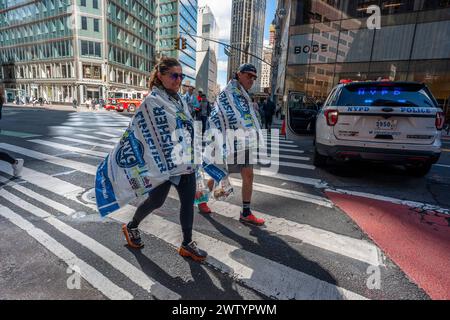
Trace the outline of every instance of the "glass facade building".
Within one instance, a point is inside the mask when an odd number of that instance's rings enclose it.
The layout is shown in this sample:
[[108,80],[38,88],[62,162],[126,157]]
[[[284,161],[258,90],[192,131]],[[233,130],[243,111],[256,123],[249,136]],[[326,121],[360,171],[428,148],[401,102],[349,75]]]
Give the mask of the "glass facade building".
[[[184,74],[186,74],[186,81],[190,81],[191,85],[196,83],[196,52],[197,40],[195,36],[197,35],[197,15],[198,5],[197,0],[157,0],[157,35],[156,50],[160,56],[170,56],[178,59],[182,65]],[[182,37],[186,38],[186,49],[182,50],[174,50],[174,40],[178,37]]]
[[[266,5],[266,0],[233,0],[232,5],[231,30],[230,45],[238,50],[230,49],[230,53],[228,61],[228,79],[232,78],[241,64],[246,63],[251,63],[256,67],[259,77],[261,74],[262,64],[260,59],[254,57],[263,58],[264,28]],[[251,90],[253,92],[261,92],[261,82],[257,80]]]
[[44,0],[38,1],[16,0],[0,0],[0,86],[4,87],[9,101],[17,96],[24,98],[36,97],[59,103],[72,103],[74,98],[81,103],[89,98],[105,98],[108,91],[115,90],[133,91],[146,90],[148,76],[153,64],[155,27],[154,0]]
[[[289,4],[284,1],[280,1],[286,14],[284,20],[278,23],[280,42],[286,41],[289,45],[285,49],[285,69],[277,74],[284,74],[283,87],[278,87],[276,93],[279,97],[288,96],[290,92],[302,92],[318,99],[324,99],[333,87],[343,79],[358,80],[367,80],[388,79],[398,81],[416,81],[426,83],[442,106],[448,110],[450,94],[450,0],[305,0],[292,0]],[[366,11],[370,5],[377,5],[381,10],[381,29],[372,29],[369,17],[373,14]],[[283,47],[278,51],[283,53]]]

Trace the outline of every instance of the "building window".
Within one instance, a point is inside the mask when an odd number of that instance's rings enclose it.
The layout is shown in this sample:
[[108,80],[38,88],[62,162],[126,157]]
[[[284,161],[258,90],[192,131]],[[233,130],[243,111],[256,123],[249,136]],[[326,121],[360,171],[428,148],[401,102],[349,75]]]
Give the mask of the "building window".
[[93,0],[93,7],[94,9],[98,9],[98,0]]
[[94,30],[95,32],[99,32],[99,19],[94,19]]
[[86,7],[86,0],[80,0],[80,6],[85,7]]
[[88,42],[86,41],[81,41],[81,54],[84,55],[88,55]]
[[101,57],[101,44],[96,42],[94,44],[94,55],[100,57]]
[[81,20],[82,30],[87,30],[87,17],[81,17]]
[[81,55],[86,56],[90,56],[101,57],[101,43],[89,41],[82,40],[81,43]]

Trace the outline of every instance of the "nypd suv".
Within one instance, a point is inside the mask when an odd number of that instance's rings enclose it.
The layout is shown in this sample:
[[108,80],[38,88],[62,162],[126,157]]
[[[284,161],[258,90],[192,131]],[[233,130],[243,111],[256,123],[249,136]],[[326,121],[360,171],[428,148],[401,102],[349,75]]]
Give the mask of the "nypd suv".
[[375,82],[357,82],[340,84],[332,90],[317,117],[315,139],[315,151],[314,164],[319,167],[326,165],[329,158],[340,160],[364,160],[386,162],[404,165],[411,174],[417,176],[422,176],[428,173],[432,165],[438,161],[441,153],[441,133],[444,123],[444,114],[429,90],[424,84],[409,82],[397,82],[377,81]]

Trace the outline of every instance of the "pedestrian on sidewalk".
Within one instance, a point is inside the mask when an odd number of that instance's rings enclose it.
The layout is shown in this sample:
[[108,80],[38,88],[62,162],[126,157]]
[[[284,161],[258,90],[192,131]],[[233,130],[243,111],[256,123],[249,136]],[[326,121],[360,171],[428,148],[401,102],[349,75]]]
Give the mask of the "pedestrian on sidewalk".
[[265,124],[265,123],[264,106],[265,102],[263,98],[262,97],[259,101],[258,105],[259,109],[259,114],[261,121],[261,128],[263,128]]
[[[257,226],[263,226],[266,220],[256,217],[251,210],[251,203],[253,187],[253,181],[254,177],[253,166],[250,162],[250,149],[245,149],[245,161],[242,165],[237,163],[238,153],[235,152],[234,157],[235,161],[233,165],[228,165],[228,173],[240,173],[242,180],[242,210],[240,213],[240,221]],[[248,93],[257,79],[257,70],[254,65],[245,63],[241,65],[236,73],[223,92],[227,93],[227,90],[233,91],[237,95],[236,100],[245,101],[249,106],[252,103]],[[200,203],[198,206],[200,213],[207,214],[211,213],[211,210],[206,203]],[[214,180],[210,179],[207,183],[209,189],[212,191]],[[251,119],[254,123],[258,122],[258,119]],[[229,128],[224,128],[227,129],[233,129]]]
[[265,124],[265,128],[269,130],[270,133],[270,131],[272,126],[273,118],[275,111],[276,106],[275,105],[269,97],[264,105],[264,110]]
[[5,102],[4,95],[3,97],[3,93],[0,88],[0,120],[2,117],[2,109]]
[[[8,154],[4,152],[0,151],[0,161],[4,161],[9,163],[12,165],[13,171],[13,175],[18,178],[21,174],[23,166],[24,160],[22,159],[15,159]],[[3,96],[3,94],[0,90],[0,120],[2,117],[2,108],[4,104],[5,100]]]
[[[131,221],[127,224],[122,226],[123,233],[124,233],[129,246],[135,248],[141,248],[143,245],[138,227],[142,220],[146,217],[153,211],[163,205],[168,195],[170,189],[173,184],[178,193],[181,205],[180,210],[180,220],[183,237],[183,241],[178,251],[181,256],[189,257],[196,261],[202,261],[208,256],[205,251],[198,248],[196,242],[192,240],[192,236],[194,209],[194,201],[196,189],[196,180],[195,169],[192,167],[192,172],[188,174],[173,176],[167,181],[152,190],[147,199],[139,205]],[[178,93],[184,76],[180,62],[176,59],[168,57],[164,57],[155,66],[150,77],[150,97],[153,95],[163,98],[173,105],[173,107],[189,123],[185,124],[193,128],[194,123],[185,103],[183,103],[182,98]],[[171,113],[166,113],[167,117],[175,117],[167,120],[175,122],[177,118]],[[191,140],[194,141],[193,135]]]
[[196,111],[195,111],[198,107],[198,103],[197,98],[194,93],[195,87],[191,85],[189,81],[185,81],[187,82],[183,85],[183,91],[185,91],[182,97],[187,104],[191,115],[195,120],[195,115]]
[[281,119],[281,107],[279,103],[276,108],[275,116],[277,119]]
[[444,131],[446,131],[446,134],[449,135],[450,129],[450,120],[449,120],[445,123],[444,127]]
[[200,117],[202,124],[202,135],[204,135],[206,128],[207,120],[210,114],[210,103],[209,103],[205,94],[202,94],[200,105]]
[[24,161],[23,159],[15,159],[8,154],[8,153],[0,151],[0,161],[4,161],[9,163],[12,165],[13,171],[13,175],[16,177],[20,177],[20,176],[22,172]]

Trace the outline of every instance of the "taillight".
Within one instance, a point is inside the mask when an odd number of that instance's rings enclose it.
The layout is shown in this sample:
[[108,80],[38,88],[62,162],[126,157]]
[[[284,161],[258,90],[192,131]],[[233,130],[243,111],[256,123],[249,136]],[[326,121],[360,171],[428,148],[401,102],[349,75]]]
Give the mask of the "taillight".
[[325,110],[324,113],[327,123],[330,126],[334,126],[337,124],[338,120],[338,110],[334,110],[330,109],[331,110]]
[[442,112],[437,112],[436,115],[435,125],[437,130],[442,130],[444,125],[445,117],[444,113]]

